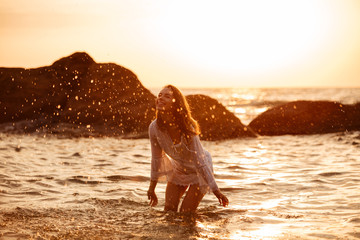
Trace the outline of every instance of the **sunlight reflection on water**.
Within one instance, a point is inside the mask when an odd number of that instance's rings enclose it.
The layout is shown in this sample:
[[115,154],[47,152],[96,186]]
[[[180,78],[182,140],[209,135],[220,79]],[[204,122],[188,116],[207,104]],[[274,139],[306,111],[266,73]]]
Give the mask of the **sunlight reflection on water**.
[[244,231],[238,230],[231,234],[229,238],[230,239],[237,239],[235,240],[242,239],[277,239],[282,233],[282,227],[278,225],[274,226],[273,224],[271,225],[264,225],[260,227],[256,230],[250,231]]
[[[164,220],[163,214],[165,183],[159,183],[157,190],[159,204],[153,211],[148,205],[146,193],[148,186],[150,167],[150,153],[148,139],[130,140],[110,138],[96,139],[72,139],[40,138],[28,136],[12,136],[0,135],[5,140],[0,147],[0,166],[5,170],[0,176],[3,183],[0,195],[2,209],[12,209],[9,216],[13,216],[13,225],[6,225],[10,229],[18,229],[23,224],[25,228],[38,231],[43,225],[34,218],[29,222],[22,222],[34,215],[52,215],[48,219],[40,218],[48,224],[56,223],[59,215],[63,221],[60,233],[72,228],[73,222],[65,220],[75,217],[84,225],[97,226],[105,221],[110,225],[108,235],[114,236],[114,229],[139,237],[147,236],[151,239],[167,239],[170,232],[174,239],[298,239],[304,235],[306,239],[315,239],[319,236],[331,236],[335,239],[344,236],[348,239],[356,239],[359,223],[358,217],[359,213],[359,144],[352,144],[359,141],[359,131],[354,133],[305,136],[291,136],[263,137],[255,139],[242,139],[214,142],[203,142],[205,148],[212,153],[216,178],[219,186],[230,201],[229,207],[221,208],[214,195],[207,194],[199,207],[199,217],[195,226],[183,227],[178,217],[169,222]],[[158,233],[162,236],[155,238]]]

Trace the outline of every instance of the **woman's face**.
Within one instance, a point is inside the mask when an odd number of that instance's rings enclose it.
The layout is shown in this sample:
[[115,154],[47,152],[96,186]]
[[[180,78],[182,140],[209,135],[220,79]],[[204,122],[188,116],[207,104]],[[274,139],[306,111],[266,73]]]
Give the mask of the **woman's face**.
[[156,100],[156,109],[159,111],[171,111],[173,104],[175,101],[175,99],[173,97],[173,91],[169,88],[165,88],[160,91]]

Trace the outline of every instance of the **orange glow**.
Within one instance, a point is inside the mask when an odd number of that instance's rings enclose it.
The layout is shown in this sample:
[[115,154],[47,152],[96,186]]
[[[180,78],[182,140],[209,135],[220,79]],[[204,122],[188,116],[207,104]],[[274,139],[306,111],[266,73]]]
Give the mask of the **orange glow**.
[[274,226],[274,224],[270,225],[264,225],[259,228],[259,229],[252,231],[248,231],[244,232],[239,230],[232,233],[229,239],[276,239],[281,237],[282,233],[282,231],[281,226]]
[[32,1],[20,0],[2,0],[0,8],[0,29],[2,37],[0,43],[0,66],[9,67],[38,67],[50,64],[59,58],[69,55],[76,51],[86,51],[98,62],[113,62],[128,68],[136,73],[146,87],[159,87],[169,83],[182,87],[308,87],[360,87],[360,72],[358,67],[360,60],[360,4],[358,0],[313,0],[297,1],[277,0],[271,1],[263,0],[247,1],[229,0],[225,1],[185,0],[181,1],[147,0],[132,1],[128,0],[81,0],[77,1],[65,0],[36,0]]

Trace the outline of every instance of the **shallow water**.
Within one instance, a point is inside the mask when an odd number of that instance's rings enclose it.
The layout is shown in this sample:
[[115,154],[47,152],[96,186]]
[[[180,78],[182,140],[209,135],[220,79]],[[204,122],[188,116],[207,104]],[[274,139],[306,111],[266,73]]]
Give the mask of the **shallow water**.
[[262,137],[255,139],[241,139],[213,142],[203,142],[204,147],[212,153],[215,175],[219,186],[229,199],[231,204],[225,208],[219,206],[216,197],[211,194],[207,194],[194,215],[184,215],[163,212],[165,183],[160,183],[156,189],[159,199],[159,205],[154,208],[149,208],[146,193],[149,183],[150,161],[150,146],[147,139],[131,140],[115,138],[79,139],[63,139],[52,137],[0,134],[0,235],[4,239],[218,239],[360,239],[360,132],[350,132],[319,135]]

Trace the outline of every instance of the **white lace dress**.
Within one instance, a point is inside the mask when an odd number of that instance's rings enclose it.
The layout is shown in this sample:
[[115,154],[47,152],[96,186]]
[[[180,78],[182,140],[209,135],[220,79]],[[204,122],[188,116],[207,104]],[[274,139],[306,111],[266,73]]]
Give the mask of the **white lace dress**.
[[198,135],[193,136],[187,145],[185,139],[182,138],[180,143],[174,145],[170,136],[167,132],[161,131],[156,123],[156,119],[149,125],[149,134],[151,145],[152,158],[151,159],[151,180],[159,181],[164,176],[166,176],[167,180],[175,184],[186,186],[193,184],[198,184],[201,186],[209,186],[212,191],[214,191],[218,189],[213,173],[212,160],[211,155],[202,146]]

